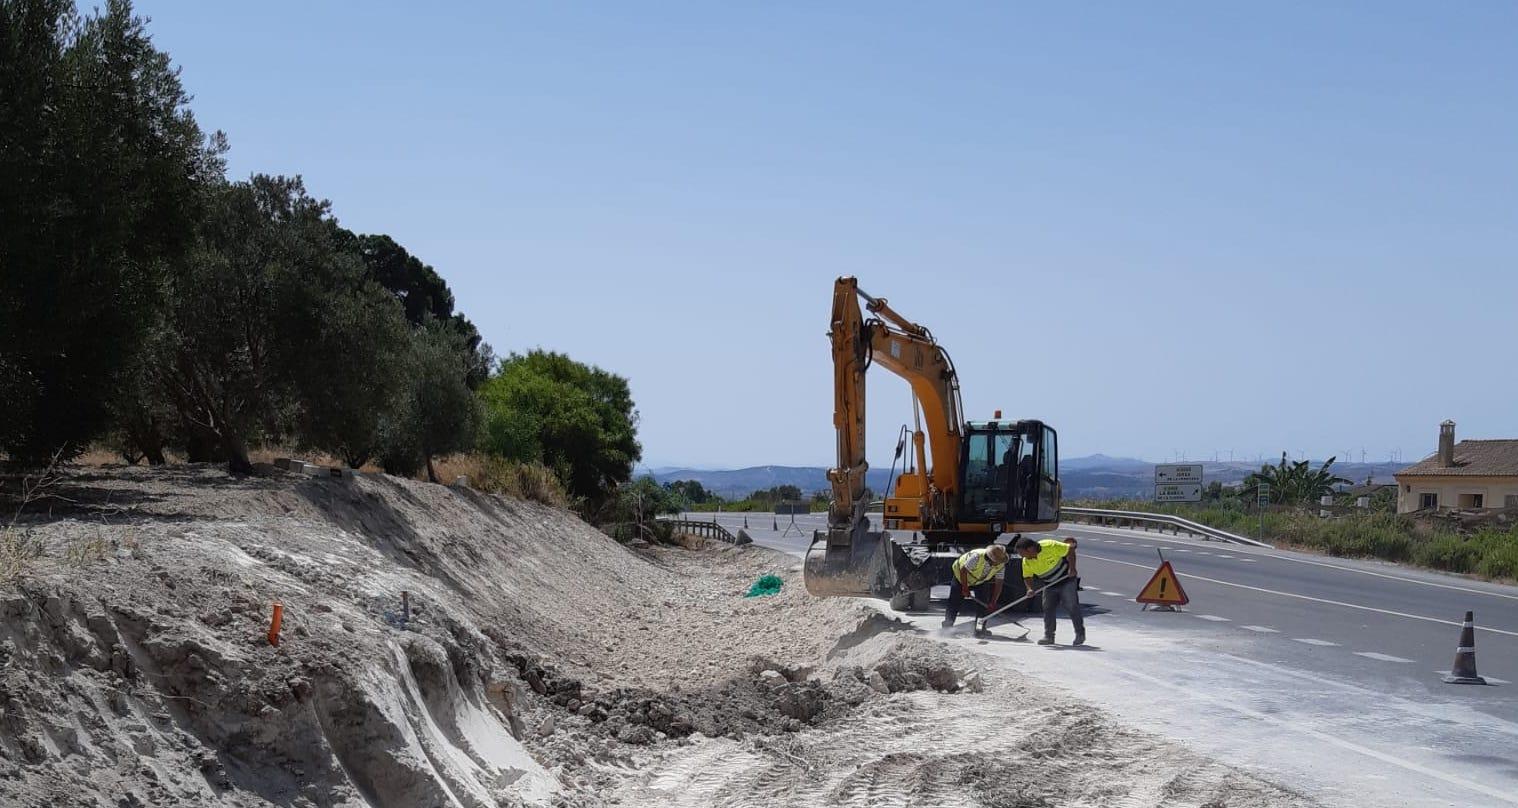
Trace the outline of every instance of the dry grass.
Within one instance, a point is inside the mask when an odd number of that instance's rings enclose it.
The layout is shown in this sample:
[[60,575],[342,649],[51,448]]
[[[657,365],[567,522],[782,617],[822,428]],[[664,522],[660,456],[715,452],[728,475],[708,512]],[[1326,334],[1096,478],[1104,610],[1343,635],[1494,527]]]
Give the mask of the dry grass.
[[542,503],[559,508],[568,508],[571,498],[554,472],[540,463],[519,463],[477,453],[448,456],[434,460],[434,467],[441,482],[449,483],[461,476],[467,477],[471,486],[479,490]]
[[[274,445],[252,448],[249,452],[249,460],[254,463],[271,463],[278,458],[293,458],[320,466],[340,468],[346,467],[345,460],[323,452],[297,449],[286,445]],[[125,461],[120,453],[98,443],[71,461],[73,465],[95,468],[124,465]],[[184,464],[188,460],[182,455],[169,450],[165,456],[170,465]],[[381,472],[380,466],[371,462],[365,464],[360,470],[367,472]]]
[[10,583],[23,576],[42,553],[42,543],[31,536],[30,531],[11,527],[0,528],[0,583]]
[[97,529],[93,536],[74,540],[64,549],[64,560],[67,565],[74,567],[81,567],[106,559],[111,542],[106,539],[101,531]]

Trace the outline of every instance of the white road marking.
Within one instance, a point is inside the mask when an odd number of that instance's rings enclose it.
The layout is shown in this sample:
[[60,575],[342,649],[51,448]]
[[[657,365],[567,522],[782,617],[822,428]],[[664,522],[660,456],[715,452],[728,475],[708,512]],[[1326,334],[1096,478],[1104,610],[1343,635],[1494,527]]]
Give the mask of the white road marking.
[[[1186,578],[1286,597],[1296,598],[1326,604],[1451,626],[1463,627],[1463,622],[1441,619],[1316,597],[1253,586],[1190,574],[1185,574]],[[1093,555],[1088,553],[1085,557],[1148,570],[1151,566]],[[1518,637],[1518,631],[1481,626],[1480,631]]]
[[1239,560],[1243,563],[1256,563],[1256,559],[1244,559],[1242,558],[1237,560]]
[[1187,548],[1176,547],[1171,549],[1175,552],[1183,552],[1188,553],[1193,551]]
[[1414,660],[1404,658],[1377,652],[1354,652],[1356,655],[1375,660],[1387,662],[1412,663]]
[[1111,539],[1100,539],[1105,543],[1110,543],[1115,544],[1120,543],[1115,540]]
[[1239,627],[1241,628],[1259,633],[1279,633],[1279,630],[1265,626],[1251,625],[1244,625]]
[[1195,616],[1200,619],[1217,622],[1232,622],[1229,618],[1219,616],[1202,614],[1196,614]]
[[1219,553],[1216,557],[1222,558],[1231,559],[1235,558],[1235,556]]
[[[1402,754],[1389,754],[1309,727],[1306,722],[1279,717],[1246,706],[1227,699],[1209,695],[1195,688],[1180,685],[1124,667],[1123,673],[1161,687],[1172,689],[1189,697],[1213,703],[1254,719],[1275,725],[1287,731],[1297,732],[1347,750],[1478,793],[1508,804],[1518,804],[1518,795],[1508,790],[1491,787],[1415,763]],[[1093,663],[1113,668],[1112,664],[1094,658]]]
[[1108,596],[1117,597],[1127,597],[1125,594],[1116,592],[1108,591],[1101,591],[1101,594]]
[[[1298,679],[1324,687],[1332,688],[1363,696],[1374,693],[1379,700],[1385,696],[1383,692],[1345,682],[1326,680],[1321,676],[1277,665],[1221,652],[1218,658],[1272,672],[1277,675]],[[1449,716],[1439,705],[1393,697],[1390,701],[1382,701],[1383,705],[1404,712],[1441,721],[1449,721]],[[1483,714],[1482,719],[1493,722],[1488,728],[1507,735],[1518,737],[1518,724]],[[1435,674],[1444,675],[1445,671],[1436,671]]]
[[1209,556],[1213,555],[1213,553],[1206,551],[1196,551],[1201,555],[1205,555]]
[[[1363,569],[1306,558],[1301,558],[1273,553],[1263,548],[1252,554],[1281,561],[1325,567],[1342,571],[1389,579],[1414,584],[1512,600],[1518,600],[1518,595],[1439,582]],[[1118,530],[1114,528],[1104,528],[1082,525],[1078,529],[1091,531],[1098,530]],[[1186,542],[1189,540],[1173,539],[1159,539],[1168,542]]]
[[1340,645],[1339,643],[1313,638],[1293,638],[1293,641],[1310,645],[1322,647],[1335,647]]

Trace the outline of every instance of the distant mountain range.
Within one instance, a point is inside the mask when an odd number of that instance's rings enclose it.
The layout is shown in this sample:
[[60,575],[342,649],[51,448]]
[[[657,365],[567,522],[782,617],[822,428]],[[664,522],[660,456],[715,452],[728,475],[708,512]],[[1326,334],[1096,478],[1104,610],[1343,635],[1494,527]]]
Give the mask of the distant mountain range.
[[[1096,454],[1090,456],[1061,459],[1060,473],[1065,497],[1100,499],[1149,498],[1153,494],[1154,462]],[[782,485],[795,485],[805,493],[828,490],[826,469],[822,467],[758,466],[731,470],[688,469],[668,467],[649,470],[657,482],[664,483],[679,480],[694,480],[725,498],[741,498],[755,491]],[[1333,470],[1340,476],[1362,484],[1368,477],[1376,482],[1392,482],[1392,475],[1407,463],[1335,463]],[[1202,461],[1205,482],[1237,483],[1260,467],[1257,463],[1239,461],[1229,462]],[[870,468],[866,483],[876,492],[884,492],[888,487],[889,468]]]

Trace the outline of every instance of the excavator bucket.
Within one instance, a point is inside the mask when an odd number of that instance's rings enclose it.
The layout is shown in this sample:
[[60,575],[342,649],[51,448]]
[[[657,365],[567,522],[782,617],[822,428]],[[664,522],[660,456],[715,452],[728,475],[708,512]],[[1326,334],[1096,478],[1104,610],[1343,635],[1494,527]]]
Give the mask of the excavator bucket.
[[926,554],[910,554],[894,541],[888,532],[871,530],[867,521],[861,520],[849,531],[816,531],[804,563],[804,583],[810,595],[821,597],[862,597],[894,599],[905,593],[923,591],[935,582]]

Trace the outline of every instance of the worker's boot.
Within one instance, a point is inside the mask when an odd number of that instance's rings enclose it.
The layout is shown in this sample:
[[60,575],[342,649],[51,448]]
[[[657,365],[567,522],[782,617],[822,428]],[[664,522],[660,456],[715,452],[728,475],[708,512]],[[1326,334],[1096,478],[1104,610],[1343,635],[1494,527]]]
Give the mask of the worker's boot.
[[1037,641],[1037,645],[1053,645],[1055,641],[1052,636],[1045,636]]
[[1084,633],[1078,633],[1075,637],[1072,644],[1074,646],[1080,646],[1084,645],[1085,641]]
[[945,617],[940,625],[944,628],[949,628],[953,626],[955,622],[954,618]]

